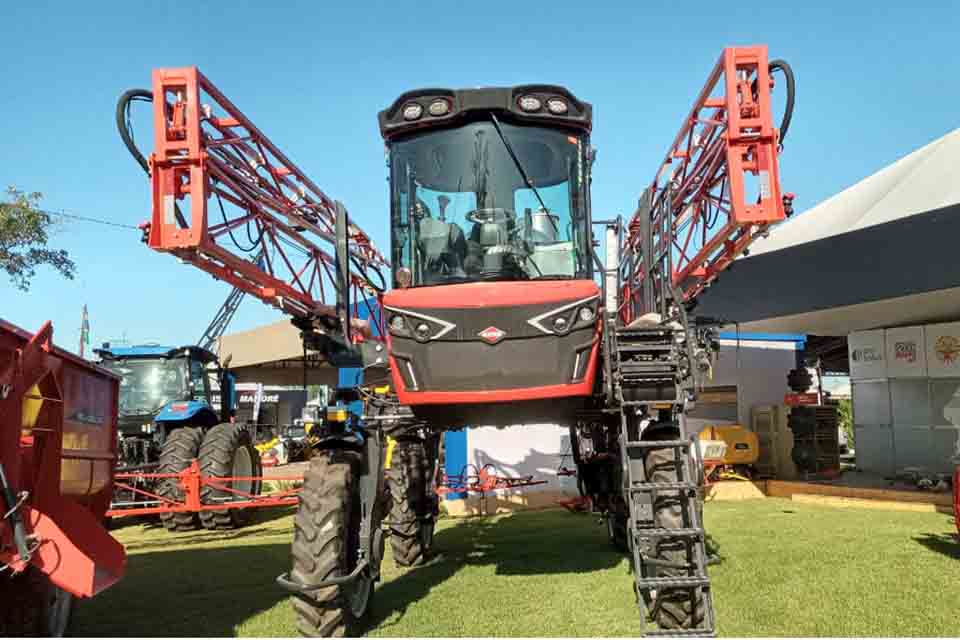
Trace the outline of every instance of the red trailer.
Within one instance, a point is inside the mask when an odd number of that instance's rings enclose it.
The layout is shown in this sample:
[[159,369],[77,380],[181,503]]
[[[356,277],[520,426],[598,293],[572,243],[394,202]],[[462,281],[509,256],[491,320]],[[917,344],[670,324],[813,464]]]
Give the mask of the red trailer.
[[116,450],[116,428],[119,379],[110,373],[52,345],[52,325],[48,322],[34,335],[0,319],[0,516],[0,636],[62,635],[66,629],[74,598],[93,597],[122,578],[126,560],[124,549],[105,529],[105,515],[111,499]]

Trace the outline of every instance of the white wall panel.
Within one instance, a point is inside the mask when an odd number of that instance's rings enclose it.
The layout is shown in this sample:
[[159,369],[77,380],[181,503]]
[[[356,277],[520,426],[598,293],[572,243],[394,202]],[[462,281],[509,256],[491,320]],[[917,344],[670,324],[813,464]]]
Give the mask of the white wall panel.
[[859,380],[886,377],[884,329],[851,333],[848,338],[848,345],[851,380]]
[[926,351],[927,365],[930,377],[938,378],[943,377],[960,377],[960,322],[931,325],[926,325]]

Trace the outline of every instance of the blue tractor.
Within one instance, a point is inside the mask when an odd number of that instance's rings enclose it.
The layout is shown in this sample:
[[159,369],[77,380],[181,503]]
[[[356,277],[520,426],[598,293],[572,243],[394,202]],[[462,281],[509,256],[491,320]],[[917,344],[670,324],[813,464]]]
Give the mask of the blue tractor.
[[[101,365],[121,376],[118,423],[118,472],[178,473],[188,468],[194,459],[198,459],[202,474],[215,478],[262,476],[260,458],[249,429],[232,421],[236,398],[234,377],[210,350],[195,346],[172,347],[153,345],[112,348],[108,343],[95,350]],[[244,525],[250,518],[249,510],[232,509],[195,513],[164,513],[159,516],[167,529],[175,531],[190,530],[201,525],[210,529],[231,528]],[[183,492],[179,482],[172,477],[151,483],[144,479],[138,480],[139,487],[169,500],[183,500]],[[205,484],[200,490],[203,503],[223,502],[237,495]],[[233,480],[226,485],[237,491],[257,495],[261,492],[260,480]],[[142,506],[144,493],[131,495],[114,495],[114,507]],[[219,389],[220,403],[214,403],[214,393]]]

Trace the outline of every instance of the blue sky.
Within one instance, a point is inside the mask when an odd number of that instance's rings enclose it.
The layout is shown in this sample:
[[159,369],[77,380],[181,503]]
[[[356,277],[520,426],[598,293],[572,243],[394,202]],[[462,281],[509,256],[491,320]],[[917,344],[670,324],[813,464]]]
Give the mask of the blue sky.
[[[797,193],[796,209],[802,211],[918,147],[960,126],[960,49],[960,3],[782,3],[585,3],[551,2],[160,3],[3,3],[0,86],[0,183],[44,193],[43,207],[135,225],[149,217],[149,182],[122,146],[114,128],[115,99],[128,87],[149,87],[151,68],[196,65],[330,195],[345,202],[355,219],[385,251],[388,245],[386,172],[375,115],[405,90],[425,86],[463,87],[541,82],[562,84],[595,106],[594,145],[600,150],[594,172],[593,213],[599,218],[632,211],[724,45],[768,44],[771,56],[789,60],[798,78],[797,106],[781,164],[783,189]],[[132,341],[194,342],[229,292],[228,286],[141,245],[138,232],[71,221],[61,226],[51,244],[68,250],[78,265],[77,278],[72,283],[43,268],[26,294],[0,278],[0,317],[32,330],[51,318],[58,343],[76,350],[82,304],[89,306],[93,343],[124,337]],[[244,329],[282,318],[281,314],[248,297],[230,329]],[[136,112],[138,140],[151,139],[149,108]]]

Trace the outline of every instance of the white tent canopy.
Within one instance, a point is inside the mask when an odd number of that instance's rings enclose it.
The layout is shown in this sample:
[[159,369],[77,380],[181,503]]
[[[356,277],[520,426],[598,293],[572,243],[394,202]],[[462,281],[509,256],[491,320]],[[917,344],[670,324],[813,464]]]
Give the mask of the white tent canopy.
[[704,295],[696,313],[742,324],[740,330],[838,335],[868,328],[923,323],[960,317],[960,129],[956,129],[772,230],[768,238],[756,241],[749,257],[740,259]]

